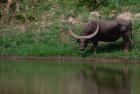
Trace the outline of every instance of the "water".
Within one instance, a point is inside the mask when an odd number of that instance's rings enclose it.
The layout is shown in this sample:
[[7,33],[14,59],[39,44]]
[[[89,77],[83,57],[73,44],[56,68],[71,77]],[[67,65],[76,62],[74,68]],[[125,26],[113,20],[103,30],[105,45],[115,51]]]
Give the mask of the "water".
[[140,94],[140,65],[138,64],[129,64],[127,65],[119,63],[83,63],[79,62],[81,63],[52,62],[47,62],[21,61],[0,61],[0,94]]

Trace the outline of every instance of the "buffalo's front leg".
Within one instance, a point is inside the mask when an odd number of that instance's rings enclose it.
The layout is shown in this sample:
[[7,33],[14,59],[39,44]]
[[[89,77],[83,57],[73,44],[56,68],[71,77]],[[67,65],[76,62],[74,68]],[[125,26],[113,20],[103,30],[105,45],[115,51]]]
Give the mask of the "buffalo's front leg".
[[98,41],[94,41],[93,44],[93,48],[92,49],[94,53],[95,54],[96,54],[96,50],[98,45]]
[[130,50],[131,50],[132,46],[132,42],[131,39],[128,34],[127,34],[123,36],[124,46],[124,51],[127,52]]

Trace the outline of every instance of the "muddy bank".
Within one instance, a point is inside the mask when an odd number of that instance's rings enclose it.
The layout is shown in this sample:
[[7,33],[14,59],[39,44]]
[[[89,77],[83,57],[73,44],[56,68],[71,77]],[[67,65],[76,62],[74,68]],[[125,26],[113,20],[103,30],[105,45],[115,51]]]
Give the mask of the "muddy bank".
[[48,61],[63,62],[67,62],[65,63],[69,62],[73,62],[76,63],[76,62],[80,63],[78,62],[94,63],[140,63],[140,58],[134,59],[136,58],[120,58],[104,57],[82,57],[66,56],[59,56],[61,57],[57,56],[46,57],[32,56],[0,56],[0,60],[3,61],[1,60],[6,60],[10,61],[8,60],[15,61],[23,60],[27,61],[25,60],[34,61]]

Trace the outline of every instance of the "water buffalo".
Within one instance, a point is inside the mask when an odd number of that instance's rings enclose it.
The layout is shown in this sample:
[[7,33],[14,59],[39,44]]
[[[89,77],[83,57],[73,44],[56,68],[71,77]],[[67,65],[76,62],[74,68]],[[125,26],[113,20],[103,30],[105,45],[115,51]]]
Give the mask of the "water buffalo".
[[96,48],[98,44],[99,41],[108,42],[110,42],[118,40],[120,38],[122,38],[124,42],[125,48],[124,46],[124,51],[128,52],[131,49],[132,45],[132,29],[131,22],[126,20],[121,20],[117,19],[115,20],[111,20],[107,21],[103,20],[93,20],[87,23],[84,28],[83,31],[80,36],[75,34],[76,33],[72,32],[71,27],[70,30],[69,30],[72,36],[78,40],[80,46],[80,50],[84,50],[87,47],[88,43],[93,43],[93,51],[96,52]]

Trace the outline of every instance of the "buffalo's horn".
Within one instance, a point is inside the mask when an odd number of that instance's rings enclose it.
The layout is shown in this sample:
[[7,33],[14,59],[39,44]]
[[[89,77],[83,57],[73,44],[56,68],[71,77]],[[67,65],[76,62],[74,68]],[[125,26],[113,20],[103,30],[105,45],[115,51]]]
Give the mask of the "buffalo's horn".
[[71,28],[69,28],[70,30],[69,31],[74,38],[79,39],[81,38],[85,39],[89,39],[93,37],[98,33],[99,29],[99,25],[97,23],[97,27],[95,31],[95,32],[92,33],[92,34],[85,36],[79,36],[77,35],[73,32],[72,32]]

